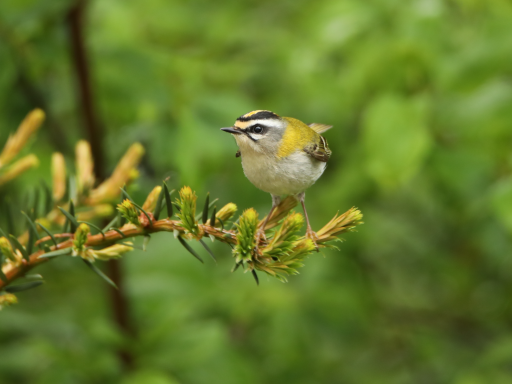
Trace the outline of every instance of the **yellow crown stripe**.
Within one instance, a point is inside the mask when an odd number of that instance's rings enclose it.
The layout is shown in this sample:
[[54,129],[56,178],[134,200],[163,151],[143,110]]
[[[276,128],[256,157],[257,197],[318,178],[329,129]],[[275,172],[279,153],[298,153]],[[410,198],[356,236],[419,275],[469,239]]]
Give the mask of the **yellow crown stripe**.
[[261,112],[265,110],[257,110],[250,112],[242,116],[245,118],[249,117],[259,112]]

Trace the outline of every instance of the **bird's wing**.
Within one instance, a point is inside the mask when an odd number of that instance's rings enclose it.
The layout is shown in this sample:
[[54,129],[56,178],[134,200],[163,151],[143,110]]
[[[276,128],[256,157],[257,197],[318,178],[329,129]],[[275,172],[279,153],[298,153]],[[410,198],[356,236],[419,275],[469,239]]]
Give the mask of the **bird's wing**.
[[324,137],[318,135],[318,142],[307,145],[304,149],[305,152],[317,160],[324,162],[328,161],[332,153],[328,146],[327,142]]
[[328,125],[317,123],[312,123],[308,125],[308,126],[315,131],[320,134],[328,130],[333,127],[332,125]]

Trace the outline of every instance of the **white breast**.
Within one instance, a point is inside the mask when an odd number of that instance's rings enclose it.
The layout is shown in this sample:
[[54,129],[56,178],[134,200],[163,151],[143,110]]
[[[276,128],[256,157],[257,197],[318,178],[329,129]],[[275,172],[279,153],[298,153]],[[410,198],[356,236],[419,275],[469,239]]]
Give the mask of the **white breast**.
[[269,156],[250,151],[242,151],[242,164],[245,175],[257,188],[274,195],[294,195],[304,191],[312,185],[321,176],[325,169],[327,163],[316,160],[302,151],[298,151],[285,158],[278,158],[274,156]]

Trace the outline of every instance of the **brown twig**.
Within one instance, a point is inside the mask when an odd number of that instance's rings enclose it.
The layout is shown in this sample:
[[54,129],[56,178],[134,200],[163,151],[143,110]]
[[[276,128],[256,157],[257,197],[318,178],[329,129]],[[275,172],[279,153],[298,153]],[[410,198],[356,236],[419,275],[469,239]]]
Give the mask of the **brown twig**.
[[[129,224],[118,230],[123,233],[124,237],[118,232],[114,230],[106,231],[104,237],[103,234],[89,235],[85,245],[89,247],[98,246],[106,246],[122,239],[150,234],[160,232],[174,232],[176,229],[182,236],[184,233],[184,228],[180,225],[180,221],[176,220],[163,219],[152,223],[154,224],[149,227],[139,227]],[[7,283],[0,280],[0,290],[18,278],[21,277],[33,268],[51,259],[48,258],[38,258],[45,253],[42,249],[31,254],[28,261],[24,260],[16,265],[11,263],[5,266],[3,271],[7,278]],[[198,224],[201,234],[214,236],[218,240],[225,243],[236,244],[236,239],[234,231],[223,230],[206,225]],[[73,240],[71,239],[50,247],[51,251],[69,248],[73,247]]]

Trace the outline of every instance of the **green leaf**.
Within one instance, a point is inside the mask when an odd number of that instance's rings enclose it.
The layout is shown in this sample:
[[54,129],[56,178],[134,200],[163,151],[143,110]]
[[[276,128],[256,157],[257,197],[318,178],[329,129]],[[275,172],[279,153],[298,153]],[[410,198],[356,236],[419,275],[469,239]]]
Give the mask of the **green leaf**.
[[[217,198],[215,199],[209,203],[208,208],[208,212],[210,208],[214,206],[214,205],[219,199]],[[202,213],[198,213],[200,214],[196,215],[196,220],[198,220],[202,217]]]
[[214,206],[212,213],[212,215],[210,219],[210,225],[211,227],[215,227],[216,219],[216,206]]
[[209,191],[206,196],[205,203],[202,214],[202,221],[204,225],[206,223],[208,219],[209,201]]
[[98,268],[92,263],[89,261],[85,259],[82,259],[86,265],[103,279],[109,284],[115,288],[118,289],[117,285],[107,276]]
[[57,242],[56,240],[52,233],[44,226],[39,222],[37,223],[40,227],[52,240],[55,246],[56,244],[57,246]]
[[30,213],[32,214],[32,218],[36,218],[38,214],[39,210],[39,203],[40,197],[39,188],[35,188],[34,193],[34,199],[32,207],[33,207],[31,212]]
[[365,152],[366,171],[383,189],[390,190],[406,183],[416,174],[424,162],[429,151],[432,143],[427,124],[429,100],[423,96],[408,98],[394,94],[385,94],[376,98],[367,108],[363,121],[362,141]]
[[64,248],[66,249],[61,249],[48,252],[43,254],[38,257],[38,259],[48,258],[71,255],[71,248]]
[[[74,233],[75,232],[77,227],[78,227],[78,223],[76,219],[72,214],[61,207],[58,207],[58,208],[66,217],[70,225],[70,229],[71,233]],[[70,206],[71,208],[71,204],[70,202]]]
[[35,223],[34,222],[25,212],[21,211],[22,215],[24,215],[28,223],[30,228],[34,233],[35,234],[37,239],[38,239],[39,241],[40,237],[38,234],[37,228]]
[[235,264],[231,272],[235,272],[242,264],[243,266],[243,262],[240,262],[236,263],[235,261]]
[[14,220],[13,209],[13,205],[9,198],[7,198],[6,197],[4,207],[5,205],[4,212],[6,213],[7,229],[8,233],[12,234],[16,234],[16,229]]
[[24,215],[29,224],[29,237],[27,245],[27,253],[30,254],[32,253],[34,243],[37,239],[39,240],[40,238],[35,224],[29,216],[25,212],[21,211],[22,215]]
[[24,259],[28,261],[30,256],[27,251],[19,242],[16,237],[10,234],[9,236],[11,241],[11,244],[20,251],[23,256]]
[[259,284],[259,279],[255,270],[253,269],[251,272],[257,284],[258,286]]
[[45,181],[41,180],[41,183],[42,189],[44,193],[44,207],[43,216],[46,216],[51,210],[53,206],[53,196],[51,191],[48,185]]
[[29,229],[28,232],[29,235],[28,240],[26,246],[26,248],[28,255],[32,254],[33,248],[33,247],[35,240],[34,234],[32,229]]
[[78,224],[76,224],[76,218],[75,207],[72,199],[69,202],[69,213],[74,219],[75,217],[75,221],[70,221],[70,229],[73,234],[76,230],[78,226]]
[[122,238],[126,238],[125,234],[117,228],[112,227],[108,230],[113,230],[120,234]]
[[189,252],[202,263],[204,263],[204,261],[202,259],[190,246],[181,236],[178,236],[178,238],[179,242],[183,245],[188,252]]
[[116,223],[117,225],[119,218],[119,210],[117,215],[102,229],[102,231],[106,231],[110,229],[111,227],[115,226]]
[[164,181],[164,187],[165,193],[164,195],[166,203],[168,218],[171,218],[173,215],[173,206],[171,202],[171,196],[169,192],[168,188],[165,182]]
[[38,280],[40,281],[33,281],[25,283],[12,286],[5,287],[5,291],[11,293],[19,292],[27,290],[34,288],[43,284],[43,281]]
[[130,200],[131,202],[135,202],[134,201],[124,188],[120,188],[122,193],[122,196],[126,199]]
[[33,188],[35,189],[30,189],[26,195],[25,200],[24,207],[28,207],[27,210],[28,212],[32,217],[36,215],[38,211],[39,201],[39,192],[38,188]]
[[42,275],[38,274],[28,274],[24,276],[25,279],[30,280],[43,280],[43,279]]
[[215,255],[213,253],[206,243],[201,239],[199,241],[201,244],[210,255],[213,259],[215,262],[216,260]]

